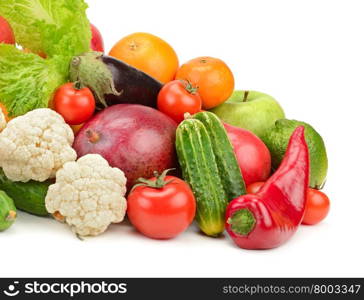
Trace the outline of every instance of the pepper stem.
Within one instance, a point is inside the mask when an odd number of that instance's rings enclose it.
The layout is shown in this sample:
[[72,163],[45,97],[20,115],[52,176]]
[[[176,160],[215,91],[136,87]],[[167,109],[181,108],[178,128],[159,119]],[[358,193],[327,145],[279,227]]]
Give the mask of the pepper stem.
[[256,219],[252,213],[249,209],[242,209],[233,213],[233,214],[229,219],[228,217],[227,223],[231,225],[231,230],[235,233],[241,235],[248,235],[254,228],[256,223]]
[[165,179],[166,175],[172,170],[176,170],[174,169],[167,169],[160,174],[156,171],[154,171],[154,175],[156,179],[157,180],[152,180],[143,178],[139,178],[136,185],[134,185],[131,191],[135,189],[136,187],[140,186],[144,186],[152,188],[161,189],[166,185],[172,182],[173,180],[174,179],[167,181]]

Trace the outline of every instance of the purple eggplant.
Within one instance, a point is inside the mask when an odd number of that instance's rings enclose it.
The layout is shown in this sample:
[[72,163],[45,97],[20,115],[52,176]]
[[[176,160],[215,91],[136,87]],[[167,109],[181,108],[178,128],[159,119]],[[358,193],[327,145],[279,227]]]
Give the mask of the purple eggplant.
[[73,57],[70,66],[70,77],[71,81],[77,82],[81,85],[91,89],[95,97],[98,107],[101,108],[117,104],[127,103],[132,104],[139,104],[155,108],[157,105],[157,97],[159,92],[162,87],[162,83],[143,72],[127,64],[122,61],[109,56],[104,55],[100,52],[90,52]]

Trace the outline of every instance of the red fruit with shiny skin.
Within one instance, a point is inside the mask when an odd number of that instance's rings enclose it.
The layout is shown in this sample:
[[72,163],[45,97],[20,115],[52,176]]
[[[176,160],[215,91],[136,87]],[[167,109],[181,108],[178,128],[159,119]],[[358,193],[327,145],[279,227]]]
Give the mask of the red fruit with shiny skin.
[[265,181],[269,177],[271,169],[271,158],[269,150],[263,142],[255,135],[251,132],[247,130],[230,125],[225,123],[224,126],[227,132],[229,138],[232,144],[246,185],[250,185],[252,183],[260,181]]
[[326,194],[321,191],[315,189],[309,188],[307,194],[307,200],[305,212],[302,223],[306,225],[313,225],[317,224],[323,220],[328,215],[330,207],[330,201]]
[[90,89],[86,87],[77,87],[77,84],[71,83],[66,83],[58,88],[55,93],[53,101],[54,110],[59,113],[64,119],[67,124],[72,125],[79,125],[91,118],[94,113],[95,109],[95,100],[93,95]]
[[104,52],[104,44],[102,36],[100,32],[97,28],[97,27],[92,24],[91,25],[92,37],[91,44],[91,48],[93,51]]
[[[172,176],[163,177],[163,184],[160,188],[144,185],[138,186],[133,189],[128,196],[128,205],[127,212],[129,220],[139,232],[151,238],[160,239],[169,239],[174,237],[185,231],[192,222],[194,218],[196,209],[196,204],[193,192],[188,184],[179,178]],[[148,182],[158,182],[157,178],[153,177]]]
[[7,20],[0,16],[0,43],[13,44],[15,44],[15,39],[13,31]]
[[201,98],[198,93],[198,88],[194,87],[188,82],[181,80],[175,80],[169,82],[163,86],[158,95],[157,104],[158,109],[162,112],[169,116],[173,119],[178,123],[183,121],[186,113],[193,114],[200,112],[202,107],[202,102]]
[[177,124],[169,117],[155,109],[141,105],[125,104],[117,104],[109,107],[100,112],[86,122],[77,135],[73,146],[79,157],[92,153],[99,154],[105,158],[112,167],[116,167],[122,170],[127,178],[127,186],[129,190],[138,178],[149,178],[153,177],[154,171],[162,172],[166,169],[174,168],[176,165],[175,152],[175,135]]

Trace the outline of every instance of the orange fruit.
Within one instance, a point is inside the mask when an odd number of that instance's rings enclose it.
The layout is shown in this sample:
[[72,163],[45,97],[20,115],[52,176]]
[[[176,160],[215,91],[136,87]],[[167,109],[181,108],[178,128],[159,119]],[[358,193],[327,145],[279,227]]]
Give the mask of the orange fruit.
[[205,109],[210,109],[223,103],[230,97],[234,90],[234,77],[230,69],[222,60],[211,57],[199,57],[189,61],[181,66],[177,72],[176,79],[181,79],[189,81],[193,85],[198,87],[198,91],[202,99],[203,107]]
[[123,61],[155,78],[163,83],[166,83],[174,79],[179,63],[176,53],[172,47],[166,42],[158,37],[148,33],[134,33],[125,37],[115,44],[109,53],[109,55]]

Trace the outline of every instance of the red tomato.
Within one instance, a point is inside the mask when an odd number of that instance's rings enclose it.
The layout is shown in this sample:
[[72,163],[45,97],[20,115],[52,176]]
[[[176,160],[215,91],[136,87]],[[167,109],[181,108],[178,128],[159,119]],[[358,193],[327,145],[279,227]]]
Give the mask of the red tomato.
[[102,36],[99,30],[92,24],[91,25],[92,37],[91,44],[91,48],[93,51],[104,52],[104,44]]
[[262,187],[265,183],[266,182],[257,182],[253,183],[247,186],[247,194],[257,194]]
[[327,215],[329,211],[330,205],[330,201],[328,197],[324,193],[320,191],[315,189],[309,188],[307,194],[307,199],[305,211],[304,216],[302,223],[308,225],[314,225],[322,221]]
[[184,120],[184,114],[187,112],[191,114],[194,114],[201,111],[202,105],[202,101],[198,93],[196,88],[186,81],[178,80],[174,80],[164,85],[160,92],[158,96],[158,109],[173,119],[178,123]]
[[95,110],[95,100],[93,94],[89,88],[82,88],[78,89],[73,83],[66,83],[59,88],[56,92],[53,101],[53,106],[55,110],[61,115],[62,115],[66,122],[71,125],[78,125],[83,123],[89,119],[93,114]]
[[[192,191],[187,183],[177,177],[171,176],[166,176],[162,181],[165,185],[160,188],[152,187],[145,185],[135,187],[130,193],[128,197],[128,207],[127,212],[129,219],[138,231],[151,238],[160,239],[168,239],[176,236],[186,230],[193,220],[195,215],[196,207],[195,199]],[[148,181],[152,184],[158,182],[155,176]]]
[[7,20],[0,16],[0,43],[13,44],[15,44],[15,39],[13,31]]

